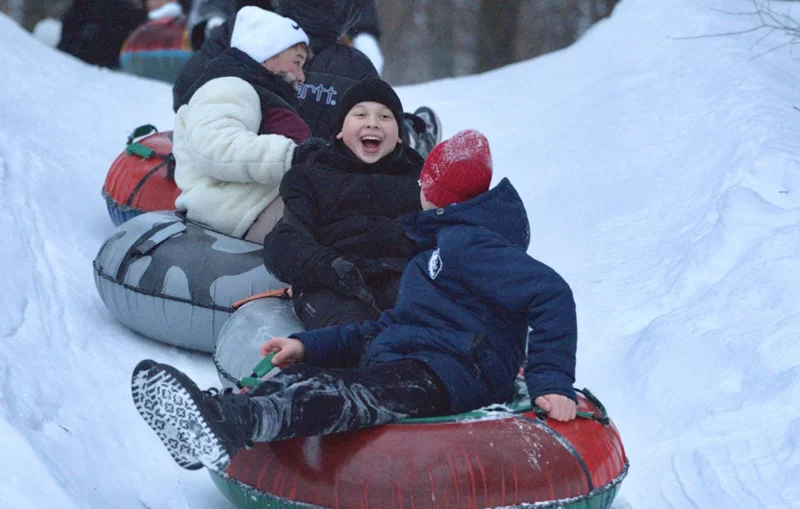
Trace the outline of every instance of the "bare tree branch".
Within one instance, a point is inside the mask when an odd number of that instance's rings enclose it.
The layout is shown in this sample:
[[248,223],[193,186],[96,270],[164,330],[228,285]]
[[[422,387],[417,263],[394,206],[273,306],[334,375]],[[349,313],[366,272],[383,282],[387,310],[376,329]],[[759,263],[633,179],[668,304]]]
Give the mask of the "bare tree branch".
[[727,15],[738,16],[740,15],[745,16],[751,16],[756,15],[759,13],[757,11],[747,12],[739,12],[729,11],[721,9],[715,8],[713,8],[709,9],[713,12],[715,12]]
[[748,29],[739,31],[725,32],[711,34],[707,34],[694,36],[668,37],[671,40],[689,40],[719,37],[736,35],[740,35],[744,34],[758,31],[763,29],[763,26],[759,26]]
[[772,52],[787,46],[789,46],[796,43],[793,41],[788,41],[788,42],[778,45],[763,52],[752,57],[754,59],[760,58],[761,57]]
[[771,0],[752,0],[754,10],[750,12],[735,12],[716,9],[711,10],[724,14],[735,16],[753,16],[757,18],[758,25],[744,30],[692,36],[674,37],[668,37],[673,40],[687,40],[740,35],[762,31],[766,31],[750,46],[751,50],[757,46],[775,32],[781,32],[789,36],[789,40],[760,53],[752,58],[758,58],[774,51],[788,46],[790,50],[793,45],[800,43],[800,23],[788,13],[780,12],[773,9],[771,5]]
[[765,34],[760,37],[751,45],[749,49],[754,49],[761,42],[770,35],[775,32],[775,29],[768,30]]

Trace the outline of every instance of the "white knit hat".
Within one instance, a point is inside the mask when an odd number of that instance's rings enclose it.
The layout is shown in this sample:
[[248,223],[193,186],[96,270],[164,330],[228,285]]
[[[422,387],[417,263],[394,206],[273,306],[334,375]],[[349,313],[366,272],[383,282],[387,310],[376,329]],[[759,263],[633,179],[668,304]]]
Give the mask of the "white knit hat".
[[308,36],[293,20],[253,6],[245,6],[238,11],[231,39],[231,47],[236,48],[245,53],[256,61],[262,63],[299,43],[309,44]]

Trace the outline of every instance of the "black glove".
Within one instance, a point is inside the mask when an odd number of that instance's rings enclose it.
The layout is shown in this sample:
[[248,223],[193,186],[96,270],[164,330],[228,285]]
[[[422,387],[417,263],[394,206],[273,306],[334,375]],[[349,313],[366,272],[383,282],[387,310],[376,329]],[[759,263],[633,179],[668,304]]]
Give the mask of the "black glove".
[[323,147],[327,144],[327,141],[321,138],[316,137],[312,137],[297,145],[294,150],[292,161],[292,166],[298,165],[307,162],[312,155],[319,149]]
[[374,259],[359,259],[354,262],[361,273],[367,280],[388,274],[402,274],[406,264],[406,260],[399,258],[378,258]]
[[374,304],[374,297],[370,294],[358,269],[354,264],[338,256],[331,264],[331,273],[330,280],[331,286],[336,292],[347,296],[351,296],[370,304]]

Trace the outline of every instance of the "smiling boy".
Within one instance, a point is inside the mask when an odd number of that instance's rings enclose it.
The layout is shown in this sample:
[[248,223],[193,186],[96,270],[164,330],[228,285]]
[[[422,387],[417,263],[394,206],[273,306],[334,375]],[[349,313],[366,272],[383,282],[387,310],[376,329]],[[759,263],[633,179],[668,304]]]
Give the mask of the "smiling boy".
[[336,139],[341,140],[362,161],[368,163],[377,162],[390,153],[394,151],[399,141],[398,126],[394,116],[389,108],[381,103],[368,101],[356,104],[346,115],[341,132],[336,135]]
[[387,83],[379,79],[368,79],[357,83],[342,98],[339,104],[336,133],[327,145],[315,153],[310,161],[287,172],[281,184],[280,193],[285,205],[284,218],[264,240],[265,265],[276,277],[292,285],[296,313],[308,329],[377,318],[380,312],[393,306],[403,268],[414,244],[404,235],[399,217],[420,211],[418,180],[423,163],[421,156],[402,143],[403,109],[399,97]]

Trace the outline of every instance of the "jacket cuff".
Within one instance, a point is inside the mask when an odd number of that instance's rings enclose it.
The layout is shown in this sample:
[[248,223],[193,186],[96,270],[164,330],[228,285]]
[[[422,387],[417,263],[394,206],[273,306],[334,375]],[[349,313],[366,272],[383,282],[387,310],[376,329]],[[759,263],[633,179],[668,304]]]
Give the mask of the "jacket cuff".
[[326,350],[325,345],[337,345],[341,340],[339,333],[339,327],[333,327],[326,328],[309,331],[294,333],[288,337],[300,340],[303,344],[305,348],[305,355],[304,362],[314,365],[319,365],[322,360],[329,357]]
[[577,397],[575,391],[572,386],[573,381],[570,377],[563,373],[557,372],[548,372],[546,373],[532,374],[526,373],[525,378],[532,405],[537,397],[548,394],[559,394],[570,398],[577,403]]

